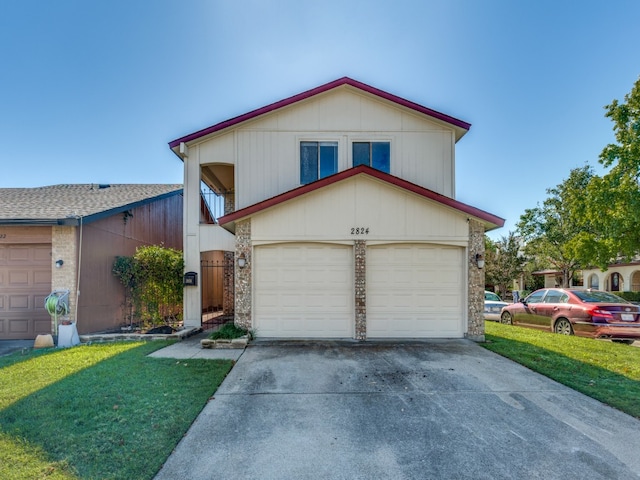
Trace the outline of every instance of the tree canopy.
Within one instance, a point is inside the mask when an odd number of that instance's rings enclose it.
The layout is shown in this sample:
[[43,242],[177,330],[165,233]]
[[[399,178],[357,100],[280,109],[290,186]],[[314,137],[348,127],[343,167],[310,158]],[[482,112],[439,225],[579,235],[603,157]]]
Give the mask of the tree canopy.
[[587,192],[589,203],[588,215],[594,226],[593,233],[586,244],[587,248],[582,251],[582,256],[586,257],[593,264],[605,269],[607,265],[618,259],[630,259],[640,253],[640,190],[638,182],[640,175],[640,77],[635,83],[630,93],[625,96],[623,102],[614,101],[605,107],[607,117],[613,121],[616,142],[605,146],[599,158],[599,162],[610,170],[602,177],[594,177]]
[[589,165],[571,170],[568,178],[554,188],[547,189],[548,196],[541,206],[525,210],[517,226],[519,235],[525,240],[527,254],[536,257],[549,267],[563,273],[563,283],[567,286],[576,270],[587,267],[597,266],[604,270],[612,263],[618,260],[629,260],[640,254],[640,77],[622,102],[615,100],[605,107],[605,117],[612,119],[616,142],[606,145],[599,157],[599,161],[608,171],[604,176],[597,176]]
[[547,190],[548,196],[541,205],[525,210],[517,226],[517,230],[525,243],[525,253],[530,257],[535,257],[544,264],[562,273],[563,279],[563,286],[569,286],[576,270],[580,268],[581,253],[584,249],[585,240],[593,238],[592,226],[588,219],[588,202],[585,196],[585,192],[594,176],[592,169],[589,165],[571,170],[568,178],[555,187]]

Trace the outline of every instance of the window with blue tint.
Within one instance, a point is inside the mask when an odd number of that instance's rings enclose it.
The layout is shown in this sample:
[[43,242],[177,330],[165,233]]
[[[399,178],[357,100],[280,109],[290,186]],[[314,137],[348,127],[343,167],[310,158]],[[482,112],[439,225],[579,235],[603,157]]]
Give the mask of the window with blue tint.
[[318,179],[318,142],[301,142],[300,161],[300,183],[305,184],[310,183]]
[[370,142],[355,142],[352,144],[353,156],[353,167],[361,165],[370,165]]
[[320,142],[319,167],[319,178],[324,178],[337,172],[338,156],[338,147],[337,143],[329,142]]
[[353,142],[352,146],[353,160],[353,166],[355,167],[359,165],[367,165],[384,172],[390,173],[390,142]]
[[374,168],[387,173],[390,173],[390,146],[389,142],[372,142],[371,147],[371,166]]
[[337,172],[338,146],[338,142],[305,142],[300,143],[300,184],[307,184],[333,174]]

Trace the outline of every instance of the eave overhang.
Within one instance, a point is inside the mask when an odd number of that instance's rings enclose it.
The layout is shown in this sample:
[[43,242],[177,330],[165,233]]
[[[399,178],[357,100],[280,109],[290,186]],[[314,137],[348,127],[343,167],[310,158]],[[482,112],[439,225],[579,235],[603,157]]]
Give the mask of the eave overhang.
[[187,144],[206,136],[254,119],[258,117],[313,97],[339,87],[346,85],[427,116],[446,123],[454,128],[456,142],[470,129],[471,124],[408,100],[347,77],[343,77],[336,80],[312,89],[276,102],[241,115],[224,121],[169,142],[170,148],[182,159],[179,149],[181,143]]

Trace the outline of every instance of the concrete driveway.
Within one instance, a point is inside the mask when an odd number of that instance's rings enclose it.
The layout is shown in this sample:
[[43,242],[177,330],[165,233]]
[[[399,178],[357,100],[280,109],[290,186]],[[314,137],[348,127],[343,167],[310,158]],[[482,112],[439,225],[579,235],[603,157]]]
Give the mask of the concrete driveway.
[[34,340],[0,340],[0,356],[8,355],[16,351],[30,351],[34,345]]
[[628,479],[640,477],[640,422],[486,350],[469,340],[404,343],[251,343],[159,473],[157,479],[535,479]]

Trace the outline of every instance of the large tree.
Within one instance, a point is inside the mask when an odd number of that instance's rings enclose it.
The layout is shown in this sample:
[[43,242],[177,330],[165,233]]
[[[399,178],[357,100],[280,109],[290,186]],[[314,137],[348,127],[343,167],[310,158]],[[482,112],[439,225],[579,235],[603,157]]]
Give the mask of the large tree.
[[588,203],[585,193],[594,176],[592,168],[587,165],[570,171],[569,177],[555,187],[547,190],[548,196],[541,205],[525,210],[517,226],[518,233],[525,242],[525,253],[547,267],[562,272],[563,286],[568,287],[575,273],[579,269],[584,258],[582,253],[585,249],[588,242],[594,238],[593,227],[588,214]]
[[606,269],[607,265],[617,259],[629,259],[640,253],[640,190],[639,186],[640,170],[640,77],[635,83],[630,93],[625,95],[623,103],[616,100],[606,107],[606,117],[612,119],[616,142],[606,146],[600,155],[599,162],[610,170],[602,177],[595,177],[589,186],[588,192],[589,202],[589,217],[594,227],[593,234],[585,236],[580,252],[594,264]]

